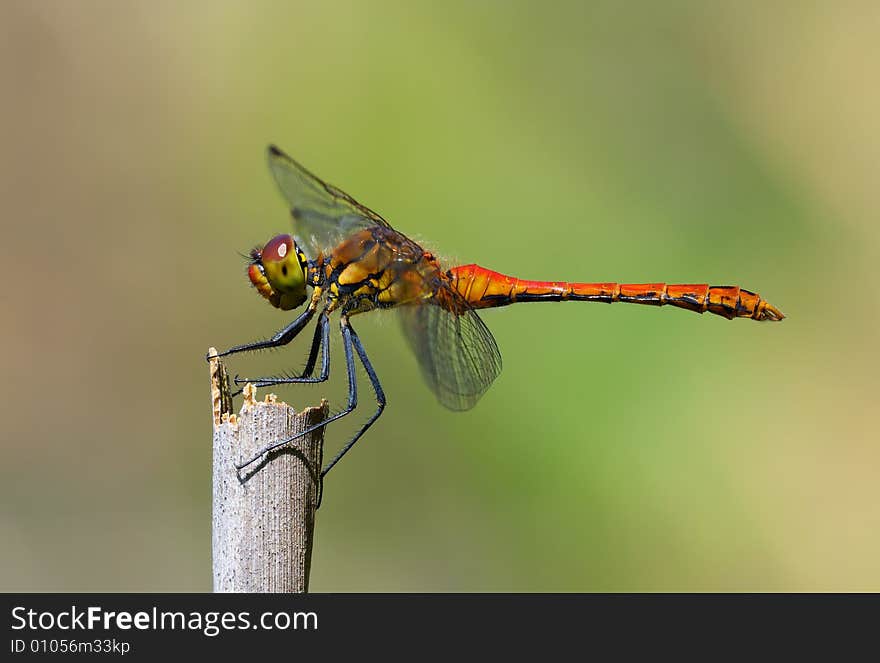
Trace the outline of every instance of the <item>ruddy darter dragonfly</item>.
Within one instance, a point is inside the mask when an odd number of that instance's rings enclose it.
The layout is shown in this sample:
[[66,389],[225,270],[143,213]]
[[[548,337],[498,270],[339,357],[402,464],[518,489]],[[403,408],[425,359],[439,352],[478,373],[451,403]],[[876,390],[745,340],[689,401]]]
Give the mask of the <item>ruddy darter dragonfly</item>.
[[[658,306],[669,305],[701,313],[708,312],[731,319],[741,317],[762,321],[782,321],[783,314],[755,293],[736,286],[651,283],[647,284],[589,283],[523,280],[474,265],[445,266],[431,253],[392,227],[385,219],[336,187],[322,181],[275,146],[268,147],[268,166],[289,206],[295,235],[277,235],[260,249],[251,250],[247,272],[252,285],[274,306],[287,312],[306,304],[302,313],[269,339],[231,347],[218,356],[282,346],[292,341],[317,314],[316,329],[305,369],[298,377],[235,378],[237,383],[251,382],[259,386],[327,381],[330,369],[330,314],[337,310],[347,370],[348,400],[346,408],[291,438],[276,441],[240,465],[240,470],[277,448],[351,413],[357,406],[356,360],[363,365],[375,396],[376,410],[321,472],[321,480],[381,415],[387,402],[378,377],[350,320],[355,315],[379,309],[397,309],[410,346],[417,357],[424,379],[441,404],[453,410],[471,409],[501,372],[501,355],[493,337],[476,310],[524,302],[586,301],[611,303],[620,302]],[[320,353],[320,374],[314,375]]]

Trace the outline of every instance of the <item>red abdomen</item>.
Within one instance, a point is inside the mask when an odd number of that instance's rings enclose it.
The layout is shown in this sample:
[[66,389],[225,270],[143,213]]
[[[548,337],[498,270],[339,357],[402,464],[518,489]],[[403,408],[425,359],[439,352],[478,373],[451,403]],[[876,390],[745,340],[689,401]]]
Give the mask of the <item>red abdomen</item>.
[[657,306],[670,305],[702,313],[708,312],[728,318],[745,317],[757,320],[777,321],[785,318],[783,314],[755,293],[736,286],[712,286],[705,284],[675,284],[657,283],[643,284],[595,283],[579,283],[523,280],[486,269],[477,265],[463,265],[447,270],[455,289],[475,308],[497,307],[520,302],[559,301],[585,301],[634,303]]

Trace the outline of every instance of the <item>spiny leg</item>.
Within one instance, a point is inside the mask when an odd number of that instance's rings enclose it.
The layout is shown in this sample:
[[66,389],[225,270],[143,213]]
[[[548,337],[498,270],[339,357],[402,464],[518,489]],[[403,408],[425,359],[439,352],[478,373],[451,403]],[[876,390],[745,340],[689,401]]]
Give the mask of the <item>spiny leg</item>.
[[309,427],[293,436],[276,442],[264,448],[242,463],[235,466],[237,470],[241,470],[255,462],[266,454],[331,423],[351,413],[357,406],[357,393],[356,368],[353,351],[352,332],[348,324],[347,316],[343,315],[340,320],[340,324],[347,369],[349,391],[347,408],[329,417],[323,421]]
[[356,332],[349,326],[350,335],[356,351],[372,385],[377,403],[377,409],[352,438],[321,472],[322,481],[326,475],[354,445],[380,416],[386,406],[386,398],[377,375],[368,358],[363,345]]
[[316,308],[315,303],[311,303],[308,308],[293,321],[275,334],[269,339],[236,346],[218,354],[218,358],[241,352],[245,352],[278,347],[290,343],[302,330],[308,323],[314,315]]
[[[242,378],[236,375],[234,381],[236,385],[251,382],[257,387],[262,387],[281,384],[318,383],[328,381],[330,369],[329,317],[326,312],[322,312],[317,324],[306,366],[301,376],[283,377],[272,377]],[[317,360],[317,355],[320,350],[322,358],[321,374],[316,377],[312,377]]]
[[[319,346],[322,352],[322,375],[325,371],[329,376],[329,321],[328,314],[324,311],[316,329],[309,355],[306,365],[300,377],[311,377],[314,371],[316,365]],[[321,339],[319,344],[319,330],[320,328]]]

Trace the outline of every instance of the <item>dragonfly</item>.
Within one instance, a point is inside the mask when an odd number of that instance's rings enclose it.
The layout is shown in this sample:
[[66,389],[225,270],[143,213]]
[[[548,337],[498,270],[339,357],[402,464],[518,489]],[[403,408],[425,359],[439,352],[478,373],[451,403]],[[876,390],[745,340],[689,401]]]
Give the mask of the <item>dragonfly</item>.
[[519,303],[575,301],[672,306],[700,313],[762,321],[781,321],[785,315],[754,292],[732,285],[597,282],[589,283],[526,280],[506,275],[474,264],[446,266],[433,254],[391,226],[384,218],[338,188],[320,179],[278,148],[268,146],[268,166],[288,206],[295,233],[277,235],[248,254],[247,274],[252,285],[271,305],[285,312],[305,307],[294,320],[267,339],[230,347],[219,357],[288,345],[317,317],[313,339],[304,370],[298,375],[234,379],[237,384],[251,383],[257,386],[326,382],[330,374],[330,315],[339,310],[339,324],[348,382],[347,406],[293,437],[275,441],[237,466],[240,470],[302,436],[351,414],[358,406],[357,362],[361,363],[372,388],[376,409],[319,474],[322,480],[383,413],[387,402],[380,380],[351,321],[355,315],[383,309],[397,309],[407,343],[415,355],[425,382],[442,405],[456,411],[472,409],[502,371],[502,359],[496,341],[476,311]]

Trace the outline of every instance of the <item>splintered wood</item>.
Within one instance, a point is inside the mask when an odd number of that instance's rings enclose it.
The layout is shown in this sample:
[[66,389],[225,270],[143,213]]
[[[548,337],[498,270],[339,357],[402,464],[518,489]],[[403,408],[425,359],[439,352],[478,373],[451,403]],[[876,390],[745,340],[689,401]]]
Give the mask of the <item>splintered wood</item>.
[[327,402],[299,413],[270,393],[262,402],[257,400],[255,386],[248,384],[243,391],[244,402],[238,414],[233,413],[229,376],[213,347],[209,352],[213,416],[213,510],[212,527],[213,588],[215,592],[307,592],[322,457],[323,427],[264,455],[246,467],[236,469],[269,445],[290,438],[325,419],[328,411]]

